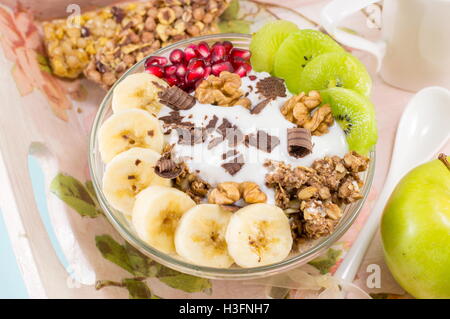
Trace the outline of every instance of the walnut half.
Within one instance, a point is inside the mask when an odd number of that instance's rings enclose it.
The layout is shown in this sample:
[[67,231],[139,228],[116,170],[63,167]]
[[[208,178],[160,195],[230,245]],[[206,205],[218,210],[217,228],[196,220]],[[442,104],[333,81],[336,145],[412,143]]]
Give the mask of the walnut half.
[[320,106],[322,99],[318,91],[313,90],[306,94],[302,92],[298,95],[292,97],[282,106],[281,111],[285,118],[303,128],[310,130],[312,135],[322,135],[328,132],[328,129],[334,122],[330,106],[327,104]]
[[220,73],[219,77],[210,74],[206,80],[202,81],[195,91],[195,96],[200,103],[224,106],[228,106],[241,105],[247,108],[249,108],[251,104],[250,99],[243,97],[243,93],[240,88],[241,82],[239,75],[226,71]]

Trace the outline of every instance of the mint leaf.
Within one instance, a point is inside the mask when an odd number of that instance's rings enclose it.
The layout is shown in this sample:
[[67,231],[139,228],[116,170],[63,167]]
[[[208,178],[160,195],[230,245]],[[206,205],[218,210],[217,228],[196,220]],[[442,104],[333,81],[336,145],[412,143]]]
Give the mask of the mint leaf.
[[122,282],[123,286],[128,290],[129,294],[129,299],[159,299],[158,297],[154,298],[150,289],[147,285],[146,283],[141,280],[140,280],[132,278],[128,279],[123,279]]
[[204,292],[209,292],[212,287],[211,282],[207,279],[202,278],[182,273],[171,269],[164,266],[160,265],[160,269],[156,277],[161,281],[171,287],[177,289],[190,293],[203,291]]
[[89,192],[83,184],[76,179],[70,176],[59,173],[52,181],[50,185],[50,191],[60,198],[62,200],[69,206],[79,213],[83,217],[85,216],[93,218],[98,216],[102,212],[97,208],[97,204],[92,198]]
[[234,20],[236,19],[240,9],[240,4],[238,0],[232,0],[228,6],[228,8],[224,11],[220,17],[221,20],[224,21]]
[[104,258],[114,263],[135,276],[135,272],[133,266],[129,259],[126,249],[114,240],[111,236],[107,235],[95,236],[96,245],[99,250]]
[[330,248],[327,252],[325,256],[322,256],[315,259],[309,262],[309,264],[313,266],[319,270],[321,274],[326,274],[328,273],[330,268],[335,265],[338,259],[342,252],[339,250],[337,250]]
[[89,180],[85,182],[85,187],[91,198],[100,212],[100,213],[104,214],[103,213],[99,207],[100,207],[96,193],[94,188],[93,183],[93,182]]
[[250,33],[250,27],[251,23],[250,21],[240,20],[229,20],[225,21],[221,21],[217,24],[219,28],[222,33]]

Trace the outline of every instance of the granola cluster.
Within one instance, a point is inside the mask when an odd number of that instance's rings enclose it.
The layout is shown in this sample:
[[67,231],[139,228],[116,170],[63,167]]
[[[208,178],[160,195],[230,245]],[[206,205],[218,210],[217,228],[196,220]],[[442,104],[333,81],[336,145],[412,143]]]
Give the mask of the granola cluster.
[[190,171],[185,163],[180,163],[181,172],[174,180],[174,187],[184,192],[192,198],[197,204],[201,202],[207,195],[211,187],[209,183],[200,178],[197,174]]
[[314,135],[319,136],[328,133],[330,127],[334,122],[330,106],[327,103],[321,106],[322,100],[319,91],[310,91],[307,95],[303,92],[289,99],[281,108],[281,112],[287,120],[298,125],[299,127],[307,129]]
[[219,77],[210,74],[207,79],[202,81],[195,91],[195,96],[200,103],[224,106],[242,105],[247,108],[250,108],[251,102],[248,98],[244,97],[241,88],[241,80],[240,75],[224,71],[220,73]]
[[361,172],[367,170],[369,159],[353,151],[348,153],[342,158],[334,156],[315,161],[311,167],[292,167],[281,162],[270,161],[265,164],[272,170],[266,176],[265,180],[268,187],[274,188],[276,204],[288,213],[292,222],[293,234],[295,238],[318,238],[330,234],[342,215],[341,205],[351,203],[362,198],[361,189],[363,183],[359,176]]
[[108,89],[118,78],[123,72],[135,63],[154,51],[173,42],[189,37],[218,32],[216,24],[217,18],[226,8],[231,0],[154,0],[156,1],[137,2],[122,4],[83,14],[77,19],[70,21],[62,19],[44,23],[44,39],[52,70],[58,76],[69,78],[76,78],[83,72],[90,79]]

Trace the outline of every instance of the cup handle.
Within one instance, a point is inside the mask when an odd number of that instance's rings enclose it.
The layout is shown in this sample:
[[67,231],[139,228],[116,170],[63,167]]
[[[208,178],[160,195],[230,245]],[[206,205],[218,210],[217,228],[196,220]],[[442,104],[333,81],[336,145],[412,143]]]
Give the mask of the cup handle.
[[338,28],[338,24],[345,18],[354,13],[368,6],[369,5],[381,1],[379,0],[355,0],[351,1],[345,0],[335,0],[325,6],[321,13],[321,24],[328,33],[338,41],[343,44],[350,47],[366,51],[374,55],[377,60],[377,73],[381,66],[381,62],[385,52],[385,42],[373,42],[356,35],[351,34],[343,31]]

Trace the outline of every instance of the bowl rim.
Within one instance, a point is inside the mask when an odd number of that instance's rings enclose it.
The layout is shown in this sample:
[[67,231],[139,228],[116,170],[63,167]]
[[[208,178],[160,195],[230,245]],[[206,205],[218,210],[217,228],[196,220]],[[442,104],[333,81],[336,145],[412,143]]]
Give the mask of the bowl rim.
[[119,78],[106,94],[102,101],[94,119],[89,137],[88,162],[91,178],[99,203],[107,218],[117,232],[129,243],[145,255],[154,260],[170,268],[186,273],[204,278],[233,280],[252,279],[283,272],[308,262],[330,247],[343,236],[357,218],[367,198],[371,188],[374,177],[376,154],[374,149],[369,153],[370,161],[364,182],[362,199],[346,206],[352,206],[347,219],[340,221],[332,233],[313,246],[296,255],[274,264],[249,268],[218,268],[195,265],[181,259],[162,252],[148,245],[135,234],[131,233],[114,214],[103,193],[100,179],[94,166],[96,160],[94,151],[97,143],[97,134],[104,114],[111,106],[107,103],[111,98],[112,93],[117,84],[141,66],[148,57],[163,54],[173,49],[201,41],[216,40],[227,38],[246,40],[252,39],[250,34],[234,33],[224,33],[195,37],[179,41],[154,52],[132,66]]

